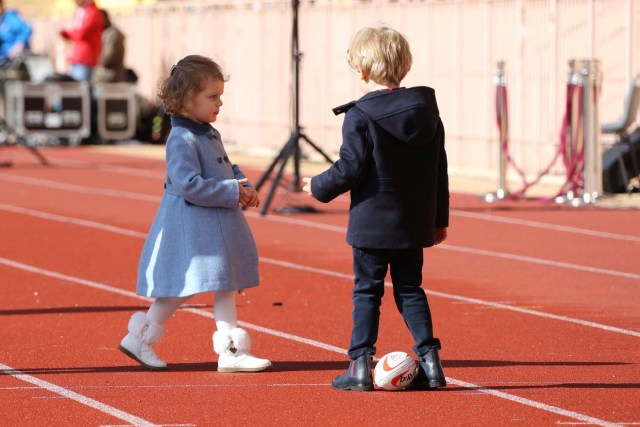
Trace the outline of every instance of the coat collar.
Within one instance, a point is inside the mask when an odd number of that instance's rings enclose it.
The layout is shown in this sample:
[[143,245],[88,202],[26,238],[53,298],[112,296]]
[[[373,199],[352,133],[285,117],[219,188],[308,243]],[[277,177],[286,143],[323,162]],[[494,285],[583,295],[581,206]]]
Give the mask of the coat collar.
[[206,135],[209,139],[213,139],[215,134],[215,130],[209,123],[205,124],[199,123],[187,118],[171,115],[171,125],[174,127],[182,127],[187,129],[197,134],[201,134]]
[[364,95],[359,99],[355,101],[352,101],[346,104],[336,107],[332,109],[335,115],[339,115],[347,112],[351,108],[355,106],[358,102],[379,96],[382,96],[392,92],[405,89],[405,87],[394,88],[377,90],[368,93]]

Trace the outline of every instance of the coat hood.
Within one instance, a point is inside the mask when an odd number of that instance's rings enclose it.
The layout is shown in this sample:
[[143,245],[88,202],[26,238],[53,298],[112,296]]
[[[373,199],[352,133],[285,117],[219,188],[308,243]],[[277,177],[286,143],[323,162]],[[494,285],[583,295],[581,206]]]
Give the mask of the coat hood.
[[371,120],[400,142],[411,145],[421,145],[428,144],[433,138],[438,127],[439,113],[434,89],[422,86],[421,87],[403,88],[370,92],[358,100],[344,106],[333,109],[336,114],[347,111],[351,107],[355,106]]

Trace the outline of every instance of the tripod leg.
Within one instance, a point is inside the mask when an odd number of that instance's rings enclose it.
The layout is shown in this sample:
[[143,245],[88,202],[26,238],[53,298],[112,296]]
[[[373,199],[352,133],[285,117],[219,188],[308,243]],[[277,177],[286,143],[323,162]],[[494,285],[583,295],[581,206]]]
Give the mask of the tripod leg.
[[[1,160],[0,158],[0,168],[10,167],[13,166],[13,161],[8,159],[6,160]],[[4,143],[0,143],[0,147],[2,147]],[[0,120],[1,122],[1,118]]]
[[299,135],[320,154],[331,164],[335,163],[334,162],[330,157],[304,134]]
[[294,165],[293,180],[291,188],[295,192],[299,192],[301,189],[300,183],[301,179],[300,174],[300,168],[301,152],[299,144],[300,133],[294,133],[295,140],[295,144],[293,148],[294,152],[293,153]]
[[42,165],[46,166],[50,166],[50,164],[48,160],[38,151],[36,147],[28,146],[28,148],[40,161]]
[[259,190],[269,177],[271,174],[276,165],[282,158],[285,151],[287,147],[287,145],[285,145],[280,151],[279,153],[274,159],[268,168],[263,174],[255,186],[256,191],[260,191]]
[[262,216],[266,214],[273,197],[278,186],[280,180],[282,176],[288,159],[291,153],[292,146],[296,143],[296,139],[293,135],[289,140],[285,146],[282,151],[281,160],[281,164],[279,169],[274,179],[270,190],[261,211]]

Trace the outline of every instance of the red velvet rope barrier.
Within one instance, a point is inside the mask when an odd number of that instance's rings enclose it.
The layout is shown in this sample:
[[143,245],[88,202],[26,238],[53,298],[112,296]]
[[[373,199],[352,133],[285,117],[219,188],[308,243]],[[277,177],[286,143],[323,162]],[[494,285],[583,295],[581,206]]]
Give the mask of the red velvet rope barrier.
[[[549,202],[559,197],[584,187],[583,171],[584,167],[584,142],[582,132],[582,124],[584,119],[583,108],[583,94],[579,86],[570,82],[567,86],[567,94],[565,106],[565,112],[560,133],[560,142],[553,158],[549,163],[536,177],[533,181],[527,182],[526,175],[510,155],[508,147],[508,135],[504,134],[502,124],[508,124],[508,115],[507,92],[506,86],[498,85],[496,91],[496,98],[497,122],[501,149],[510,165],[516,170],[523,182],[523,187],[514,192],[508,192],[507,197],[511,199],[523,199],[528,189],[539,182],[541,178],[549,172],[560,156],[562,156],[567,178],[558,193],[552,198],[542,199],[542,201]],[[573,110],[574,93],[577,97],[577,107],[578,116],[574,128],[571,129],[571,117]],[[571,131],[571,142],[567,141],[568,131]],[[501,101],[503,108],[499,109]],[[570,155],[566,156],[568,151]]]
[[[554,198],[574,192],[578,189],[584,186],[583,172],[584,168],[584,139],[582,134],[584,117],[583,107],[583,94],[579,87],[573,83],[567,86],[567,108],[563,122],[560,141],[560,149],[563,155],[563,162],[565,169],[567,178],[559,191]],[[570,130],[570,117],[572,108],[573,94],[577,90],[578,106],[578,115],[575,128]],[[570,145],[567,147],[567,131],[572,130]],[[566,155],[567,151],[571,152],[568,159]]]

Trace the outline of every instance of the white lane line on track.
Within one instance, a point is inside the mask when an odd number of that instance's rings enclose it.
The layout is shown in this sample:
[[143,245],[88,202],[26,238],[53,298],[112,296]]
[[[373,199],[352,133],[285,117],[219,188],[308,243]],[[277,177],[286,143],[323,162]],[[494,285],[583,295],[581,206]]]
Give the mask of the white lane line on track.
[[18,207],[19,206],[8,205],[0,203],[0,210],[2,210],[15,213],[39,218],[49,220],[96,229],[138,238],[146,238],[146,233],[143,233],[93,221],[86,220],[58,215],[40,211]]
[[[584,235],[603,238],[640,242],[640,236],[633,236],[580,228],[571,226],[559,225],[536,221],[505,217],[504,216],[465,211],[460,209],[450,209],[450,215],[485,221],[509,224],[550,230]],[[71,164],[80,164],[97,168],[104,171],[133,176],[141,176],[149,178],[156,178],[163,179],[165,176],[164,168],[160,171],[152,171],[124,166],[117,166],[106,164],[97,164],[71,160],[63,162]],[[343,195],[335,199],[337,202],[349,204],[351,199]],[[56,161],[56,164],[65,165],[63,163]],[[25,158],[28,156],[21,156]]]
[[[268,328],[242,321],[238,321],[239,325],[256,331],[272,335],[277,337],[296,342],[308,345],[326,350],[343,354],[347,354],[347,350],[318,341],[306,338],[280,331]],[[182,311],[185,311],[209,318],[214,319],[213,313],[205,310],[192,308],[183,308]]]
[[[488,250],[464,247],[444,243],[433,248],[453,251],[506,259],[530,263],[593,273],[609,275],[637,280],[640,280],[640,274],[574,264],[563,262],[506,253]],[[254,212],[245,212],[246,216],[251,218],[260,219],[287,224],[291,224],[341,233],[346,233],[347,229],[344,227],[328,225],[307,220],[302,220],[288,217],[268,216],[263,216]]]
[[[640,332],[631,330],[624,329],[597,323],[538,311],[519,307],[451,294],[435,291],[425,289],[426,294],[473,304],[488,306],[535,316],[567,322],[589,327],[632,336],[636,337],[640,337]],[[286,261],[277,260],[260,256],[260,261],[263,262],[288,268],[302,270],[325,275],[346,279],[353,281],[353,275],[333,271],[319,268],[306,266]],[[385,282],[386,286],[392,288],[391,282]]]
[[[570,226],[552,224],[538,221],[526,220],[476,212],[470,212],[459,209],[450,209],[450,215],[478,220],[522,226],[584,235],[609,239],[640,242],[640,236],[633,236],[587,229]],[[84,161],[71,160],[63,162],[71,164],[80,164],[97,168],[104,171],[133,176],[141,176],[149,178],[156,178],[163,179],[165,176],[164,168],[160,171],[152,171],[124,166],[116,166],[108,164],[97,164],[88,163]],[[349,197],[341,196],[334,200],[342,203],[350,204]],[[65,165],[63,163],[56,161],[56,164]],[[21,156],[25,158],[28,156]]]
[[97,195],[151,202],[159,202],[161,197],[141,193],[137,193],[125,191],[106,189],[97,189],[87,186],[57,182],[41,179],[0,173],[0,180],[22,184],[32,185],[40,187],[77,192],[84,194]]
[[[636,280],[640,280],[640,274],[581,265],[532,257],[494,251],[446,244],[440,244],[433,249],[439,249],[499,258],[553,267],[625,278]],[[96,228],[137,237],[147,237],[139,232],[86,220],[70,218],[5,204],[0,204],[0,210],[3,210],[26,215],[84,226]],[[246,217],[262,220],[277,222],[292,225],[296,225],[340,233],[346,233],[346,228],[305,220],[261,215],[253,212],[245,212]]]
[[575,419],[591,424],[603,426],[620,426],[619,424],[608,422],[603,420],[550,405],[502,392],[501,391],[484,387],[447,377],[447,382],[464,388],[473,389],[480,392],[501,398],[549,412]]
[[[565,409],[524,398],[453,378],[446,377],[447,382],[468,389],[474,390],[484,394],[504,399],[520,404],[592,424],[607,427],[619,426],[610,422]],[[46,276],[64,280],[93,288],[115,293],[120,295],[127,294],[136,299],[150,299],[111,286],[51,271],[0,257],[0,264],[4,264],[17,269]],[[272,329],[246,322],[238,321],[239,326],[268,334],[341,354],[346,354],[347,350],[339,347]],[[186,308],[181,310],[207,318],[213,318],[213,313],[200,309]],[[70,393],[74,393],[64,389],[60,389]],[[30,377],[36,380],[41,381],[34,377]],[[4,366],[0,364],[0,368]]]
[[[163,424],[158,427],[194,427],[197,425],[195,424]],[[101,425],[98,427],[131,427],[131,425],[127,424],[125,425]]]
[[485,256],[501,258],[510,260],[549,266],[592,273],[614,276],[636,280],[640,280],[640,274],[588,266],[538,258],[489,250],[471,248],[447,244],[445,243],[436,247],[446,250]]
[[56,394],[72,400],[107,414],[118,419],[125,421],[135,426],[151,427],[156,425],[151,422],[95,400],[62,387],[27,374],[4,364],[0,363],[0,373],[12,376],[18,380],[30,383]]
[[[636,242],[640,242],[640,236],[636,236],[605,232],[569,226],[551,224],[542,222],[509,218],[502,216],[463,211],[458,209],[451,209],[451,215],[492,222],[503,223],[555,231],[565,232],[603,238]],[[115,197],[152,202],[159,202],[161,197],[146,194],[106,189],[101,189],[73,184],[57,183],[42,179],[25,177],[10,174],[0,173],[0,180],[43,187],[103,196]],[[124,167],[103,166],[99,168],[111,172],[123,173]],[[350,203],[349,198],[343,197],[335,200],[345,203]],[[148,175],[144,172],[141,174],[139,170],[133,169],[137,171],[134,175]],[[157,176],[153,176],[160,178],[165,175]],[[306,221],[302,220],[300,224]]]
[[640,236],[625,235],[621,234],[605,232],[569,226],[552,224],[536,221],[504,217],[502,216],[463,211],[458,209],[451,209],[450,214],[457,216],[479,220],[509,224],[564,232],[587,235],[588,236],[629,241],[640,242]]
[[[488,301],[425,289],[426,294],[467,303],[492,307],[555,320],[561,321],[632,336],[640,337],[640,332],[568,317],[495,302]],[[0,209],[50,220],[59,221],[87,227],[91,227],[138,238],[145,238],[146,234],[122,228],[84,220],[76,220],[72,218],[40,212],[8,205],[0,204]],[[353,281],[353,275],[294,263],[287,261],[278,260],[264,257],[260,257],[260,261],[265,263],[331,276]],[[391,283],[385,282],[387,286],[391,287]],[[128,296],[134,293],[127,293]]]

